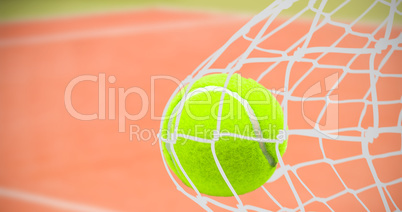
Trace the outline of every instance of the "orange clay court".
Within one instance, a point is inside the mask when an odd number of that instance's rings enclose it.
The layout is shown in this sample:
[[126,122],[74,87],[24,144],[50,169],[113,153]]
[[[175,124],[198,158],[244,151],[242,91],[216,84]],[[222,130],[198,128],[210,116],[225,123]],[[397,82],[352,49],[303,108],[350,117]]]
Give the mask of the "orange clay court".
[[[168,175],[163,163],[157,138],[153,132],[159,132],[160,120],[152,117],[161,116],[165,105],[177,86],[173,81],[158,81],[151,90],[151,76],[167,75],[182,81],[203,61],[226,42],[251,17],[226,14],[184,11],[169,9],[143,9],[135,11],[6,23],[0,24],[0,146],[0,211],[204,211],[201,207],[178,191]],[[66,109],[64,96],[67,85],[77,76],[90,75],[100,78],[100,74],[105,74],[106,118],[87,121],[79,120],[71,116]],[[323,140],[327,158],[334,160],[356,156],[356,160],[348,163],[339,163],[335,168],[348,187],[357,190],[374,183],[366,161],[358,156],[362,154],[361,144],[339,141]],[[142,119],[135,121],[126,120],[125,132],[119,132],[118,114],[119,100],[115,102],[116,118],[110,117],[109,98],[114,95],[117,99],[119,88],[127,89],[135,87],[146,92],[148,101],[154,100],[154,111],[148,106]],[[318,163],[309,167],[298,169],[298,174],[317,196],[329,196],[345,189],[329,164]],[[303,136],[289,137],[288,149],[283,158],[285,164],[293,165],[322,158],[320,147],[314,138]],[[98,91],[99,81],[78,83],[72,94],[72,103],[75,109],[83,114],[99,114]],[[384,183],[402,179],[401,154],[385,158],[379,157],[373,162],[380,180]],[[401,134],[383,134],[369,145],[370,154],[375,155],[401,150]],[[280,178],[274,183],[266,187],[282,205],[293,208],[298,206],[284,178]],[[353,195],[346,193],[327,203],[336,211],[365,211]],[[357,195],[370,211],[385,211],[377,187],[370,187]],[[401,77],[379,82],[379,91],[385,99],[398,99],[401,95]],[[380,107],[380,126],[397,126],[398,117],[393,116],[401,110],[401,103],[390,106]],[[260,207],[280,210],[261,190],[243,196],[245,201]],[[358,97],[365,92],[354,88],[357,80],[352,77],[339,86],[339,98]],[[356,113],[363,108],[359,104],[354,111],[339,107],[339,126],[356,125]],[[126,98],[125,107],[128,113],[137,114],[145,107],[140,95],[133,94]],[[402,208],[402,181],[387,188],[397,207]],[[400,74],[400,59],[402,55],[400,51],[394,53],[387,63],[388,73]],[[289,173],[301,198],[304,202],[312,197],[293,174]],[[276,76],[261,81],[266,87],[279,88],[283,77],[279,72],[270,76]],[[306,123],[297,115],[301,112],[289,108],[288,116],[296,129]],[[146,131],[147,140],[140,140],[135,136],[130,137],[130,126],[137,126]],[[296,33],[284,33],[272,45],[286,45]],[[305,210],[330,211],[324,204],[314,203],[306,206]],[[304,89],[320,80],[320,74],[315,74],[299,88]],[[329,39],[339,33],[336,29],[324,29],[321,35]],[[306,112],[313,120],[320,105],[311,105]],[[243,76],[252,77],[259,74],[242,70]],[[358,38],[351,37],[346,41],[350,44],[361,42]],[[387,198],[391,211],[395,210],[394,204]],[[370,117],[366,117],[363,124],[370,125]],[[303,28],[303,22],[296,22],[296,27]],[[334,61],[335,56],[331,56],[326,61]],[[108,81],[110,76],[115,76],[115,81]],[[218,201],[233,201],[218,197]],[[392,36],[398,36],[398,29]],[[369,87],[363,83],[363,90]],[[278,71],[285,66],[277,66]]]

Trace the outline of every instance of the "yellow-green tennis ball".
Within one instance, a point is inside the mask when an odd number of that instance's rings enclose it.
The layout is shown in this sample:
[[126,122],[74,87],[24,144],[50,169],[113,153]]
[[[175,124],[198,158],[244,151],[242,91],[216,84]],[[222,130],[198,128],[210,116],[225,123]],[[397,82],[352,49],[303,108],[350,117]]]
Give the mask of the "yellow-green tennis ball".
[[[168,142],[162,142],[163,154],[170,168],[185,185],[192,187],[181,170],[174,156],[174,151],[182,167],[200,193],[215,196],[233,196],[233,195],[223,178],[214,159],[210,141],[216,138],[215,145],[216,156],[224,172],[237,194],[245,194],[258,188],[266,182],[275,171],[278,161],[275,143],[261,142],[244,138],[244,136],[255,138],[261,137],[265,139],[277,139],[278,134],[283,130],[284,121],[282,109],[273,95],[265,88],[254,80],[244,78],[237,74],[232,75],[225,90],[225,83],[228,78],[228,74],[213,74],[202,77],[192,84],[186,96],[184,94],[189,87],[187,86],[178,93],[172,100],[165,114],[166,118],[163,122],[161,133],[162,139]],[[287,141],[278,144],[278,148],[281,155],[285,152]],[[214,132],[217,128],[218,117],[220,117],[220,137],[214,137]],[[225,91],[221,117],[218,113],[223,90]],[[177,130],[175,131],[177,115],[181,113]],[[175,142],[172,149],[170,143],[173,139]],[[250,113],[254,113],[254,118],[250,117]],[[260,129],[256,131],[256,124]]]

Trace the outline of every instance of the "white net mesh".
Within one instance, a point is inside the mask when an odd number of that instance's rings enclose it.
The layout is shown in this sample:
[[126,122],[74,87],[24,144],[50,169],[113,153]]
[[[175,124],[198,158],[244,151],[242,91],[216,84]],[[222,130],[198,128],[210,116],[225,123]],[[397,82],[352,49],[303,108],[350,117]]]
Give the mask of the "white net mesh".
[[[199,193],[194,185],[194,191],[183,186],[172,174],[165,162],[169,174],[179,190],[206,210],[211,211],[219,208],[234,211],[285,211],[324,210],[337,211],[347,209],[352,211],[361,210],[400,211],[402,206],[402,154],[401,150],[402,120],[402,72],[400,68],[402,56],[402,28],[396,23],[402,19],[401,0],[394,0],[360,1],[310,1],[278,0],[252,19],[223,46],[199,66],[182,84],[190,84],[204,75],[212,73],[239,73],[244,77],[253,78],[275,94],[283,109],[289,142],[288,149],[283,158],[279,158],[279,168],[266,184],[251,194],[238,196],[234,191],[224,173],[214,150],[214,142],[210,141],[212,152],[223,177],[234,194],[233,198],[210,197]],[[175,160],[179,161],[171,142],[172,153]],[[288,15],[287,19],[281,18],[283,14]],[[179,87],[173,96],[181,89]],[[185,172],[178,162],[180,169]]]

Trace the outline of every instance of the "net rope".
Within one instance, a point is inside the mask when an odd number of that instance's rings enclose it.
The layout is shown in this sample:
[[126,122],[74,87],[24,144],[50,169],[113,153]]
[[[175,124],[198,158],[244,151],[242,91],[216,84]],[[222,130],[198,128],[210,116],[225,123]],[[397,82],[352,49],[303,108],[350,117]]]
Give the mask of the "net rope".
[[[279,23],[276,22],[280,14],[296,4],[296,0],[277,0],[256,16],[230,38],[228,42],[219,49],[199,66],[192,74],[183,81],[183,85],[189,84],[189,89],[195,81],[206,74],[215,73],[227,73],[231,75],[240,71],[248,64],[267,64],[266,68],[254,79],[258,82],[264,80],[277,67],[286,62],[284,86],[282,90],[269,90],[282,98],[281,104],[285,117],[285,127],[292,123],[289,117],[289,103],[294,102],[323,101],[325,103],[311,129],[301,129],[289,127],[286,134],[290,137],[295,136],[306,136],[316,138],[322,153],[322,159],[303,162],[292,165],[286,164],[282,158],[278,157],[279,167],[268,183],[277,180],[280,176],[285,178],[292,192],[297,203],[297,207],[290,208],[280,202],[275,195],[270,193],[267,184],[261,187],[268,198],[272,200],[281,211],[303,211],[308,204],[315,202],[320,202],[333,211],[328,202],[346,194],[351,194],[361,205],[365,210],[370,211],[357,194],[373,188],[377,188],[386,211],[391,211],[391,207],[398,211],[402,210],[388,190],[389,186],[402,183],[402,177],[388,182],[381,182],[372,160],[402,155],[402,149],[395,151],[372,155],[369,150],[369,144],[380,135],[385,133],[402,134],[402,110],[397,114],[392,114],[398,117],[394,126],[381,126],[380,121],[379,107],[388,105],[395,106],[402,104],[402,97],[389,100],[382,100],[378,95],[377,81],[382,78],[402,78],[402,71],[390,72],[382,72],[383,68],[394,53],[402,50],[402,37],[401,28],[394,23],[395,16],[402,16],[402,11],[399,10],[402,0],[375,0],[367,9],[351,22],[347,23],[333,18],[338,11],[349,5],[351,1],[342,1],[335,7],[329,10],[326,6],[330,2],[326,0],[317,1],[311,0],[295,14]],[[215,141],[219,140],[220,119],[218,118],[215,138],[207,141],[196,137],[191,137],[192,140],[211,143],[211,150],[217,166],[237,202],[236,206],[225,204],[208,196],[201,194],[194,185],[181,165],[178,157],[174,150],[175,139],[188,136],[176,133],[171,134],[169,139],[165,140],[160,136],[160,147],[164,141],[170,146],[171,153],[179,168],[195,191],[195,196],[182,188],[182,184],[178,183],[172,174],[163,158],[168,173],[178,190],[197,203],[208,212],[213,210],[208,206],[212,204],[230,211],[272,211],[268,208],[263,208],[243,203],[241,196],[238,196],[226,176],[220,164],[215,151]],[[345,189],[328,197],[319,197],[314,193],[297,173],[298,169],[320,163],[328,164],[339,179]],[[328,88],[325,96],[305,98],[294,94],[298,86],[317,69],[336,70],[342,70],[342,74],[336,75],[337,80]],[[342,127],[335,129],[323,129],[320,123],[325,116],[330,105],[363,104],[363,108],[360,112],[358,124],[353,127]],[[360,159],[366,160],[375,183],[358,189],[353,189],[348,187],[335,167],[335,165]],[[302,35],[288,47],[284,49],[266,47],[264,43],[296,21],[303,20],[303,14],[314,12],[314,17],[310,22],[308,32]],[[338,100],[333,98],[334,93],[346,77],[351,74],[369,75],[370,87],[366,90],[363,98]],[[323,139],[332,139],[360,143],[362,154],[338,159],[332,159],[327,156],[323,143]],[[343,28],[344,32],[328,46],[310,46],[317,32],[327,26]],[[366,25],[372,31],[359,30],[362,20],[378,6],[387,7],[389,12],[382,20]],[[240,40],[249,44],[232,60],[224,67],[218,67],[218,61],[227,54],[232,56],[231,47]],[[295,64],[301,62],[310,63],[311,67],[290,86],[290,76]],[[331,54],[351,55],[346,64],[326,64],[323,59]],[[339,45],[349,36],[353,36],[366,39],[365,43],[359,47],[343,47]],[[306,201],[302,201],[289,173],[292,173],[312,197]],[[368,56],[367,68],[357,70],[350,67],[362,56]],[[363,126],[363,119],[372,112],[372,126]],[[180,91],[184,87],[178,87],[168,102]],[[180,119],[180,112],[176,118],[176,130]],[[253,56],[255,52],[271,56]],[[222,115],[222,103],[219,108],[218,117]],[[276,152],[279,156],[278,142],[276,142]],[[347,132],[354,132],[359,134],[348,135]],[[313,58],[307,55],[316,55]],[[224,87],[228,85],[228,79]]]

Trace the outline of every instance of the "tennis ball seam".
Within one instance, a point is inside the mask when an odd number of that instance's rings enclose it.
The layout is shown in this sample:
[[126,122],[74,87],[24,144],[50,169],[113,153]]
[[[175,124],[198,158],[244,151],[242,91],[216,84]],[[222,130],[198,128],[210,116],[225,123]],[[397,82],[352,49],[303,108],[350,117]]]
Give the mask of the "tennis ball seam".
[[[195,95],[201,94],[207,92],[224,92],[234,98],[242,105],[245,110],[252,125],[257,138],[263,138],[259,122],[254,112],[254,111],[250,105],[247,100],[242,97],[236,92],[234,92],[224,87],[218,86],[208,86],[204,87],[200,87],[188,93],[180,99],[179,103],[175,106],[171,114],[175,114],[179,109],[182,109],[181,105],[184,106],[185,102]],[[264,143],[265,142],[259,142],[259,146],[264,156],[272,167],[276,167],[276,162],[273,157],[273,156],[269,154]],[[171,150],[170,145],[165,145],[166,148],[172,161],[175,161]],[[168,124],[168,137],[171,139],[170,133],[173,120],[174,119],[170,118]],[[178,169],[175,163],[174,164],[176,169]]]

